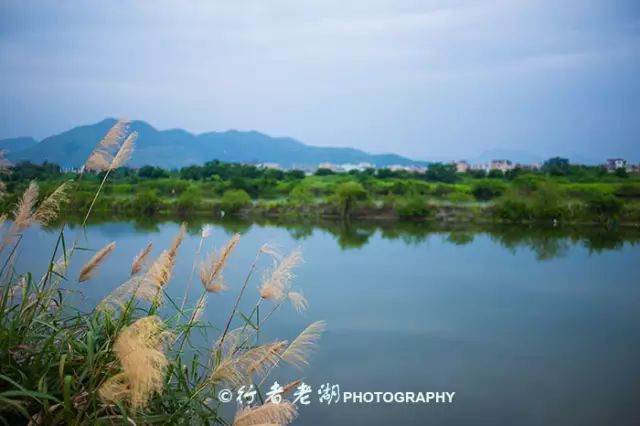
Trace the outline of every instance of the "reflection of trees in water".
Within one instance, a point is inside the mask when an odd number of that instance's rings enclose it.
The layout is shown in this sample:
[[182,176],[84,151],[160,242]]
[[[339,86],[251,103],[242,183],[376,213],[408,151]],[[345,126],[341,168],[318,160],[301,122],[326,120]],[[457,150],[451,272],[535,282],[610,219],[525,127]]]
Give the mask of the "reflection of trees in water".
[[448,234],[446,240],[449,242],[456,245],[461,246],[469,244],[474,241],[475,235],[473,232],[465,231],[453,231]]
[[[192,216],[185,220],[189,234],[194,235],[199,234],[203,225],[210,224],[222,226],[226,232],[245,234],[253,225],[262,226],[275,226],[287,229],[293,239],[299,240],[308,238],[316,230],[321,230],[334,236],[342,250],[361,248],[366,245],[372,236],[379,232],[381,238],[388,240],[402,240],[405,244],[416,245],[423,243],[431,236],[442,236],[446,242],[460,246],[472,243],[478,234],[486,234],[493,241],[514,252],[520,249],[529,249],[536,253],[538,259],[543,261],[563,256],[572,246],[580,245],[588,249],[590,253],[621,249],[625,243],[636,244],[640,242],[640,230],[633,228],[574,227],[550,227],[460,224],[456,225],[427,222],[392,221],[320,220],[301,220],[262,218],[255,220],[227,217],[223,218],[208,216]],[[92,217],[90,224],[127,221],[132,222],[137,232],[157,232],[163,222],[179,223],[182,219],[174,217],[154,217],[142,216],[134,219],[110,215],[103,217],[97,215]],[[78,227],[76,220],[70,219],[70,228]]]

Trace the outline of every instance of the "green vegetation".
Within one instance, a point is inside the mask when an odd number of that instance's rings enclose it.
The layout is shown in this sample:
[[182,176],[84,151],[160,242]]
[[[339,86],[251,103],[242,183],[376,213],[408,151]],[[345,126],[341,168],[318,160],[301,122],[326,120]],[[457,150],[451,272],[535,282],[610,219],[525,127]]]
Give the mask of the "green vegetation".
[[[80,240],[86,237],[84,226],[94,211],[125,208],[147,213],[161,209],[168,194],[175,198],[175,207],[184,210],[198,205],[202,187],[160,173],[157,181],[143,182],[138,174],[126,169],[114,174],[120,177],[110,185],[103,185],[122,159],[123,142],[116,155],[106,162],[107,174],[69,176],[51,165],[18,167],[6,179],[8,194],[4,194],[4,203],[11,203],[12,219],[8,224],[6,215],[0,216],[1,245],[0,251],[0,421],[4,424],[88,425],[95,424],[231,424],[221,411],[220,389],[262,383],[273,370],[285,363],[301,368],[307,364],[308,353],[324,331],[324,321],[314,322],[289,343],[282,340],[259,342],[266,321],[288,298],[298,311],[308,306],[304,296],[291,288],[291,269],[302,263],[299,249],[284,258],[270,249],[261,249],[243,281],[235,284],[241,289],[225,323],[214,326],[203,320],[207,302],[232,283],[223,282],[223,270],[241,236],[235,234],[221,250],[206,258],[198,251],[192,254],[194,271],[199,265],[202,289],[198,300],[187,300],[193,272],[182,299],[173,300],[166,291],[186,230],[184,224],[169,246],[154,261],[146,262],[152,251],[151,243],[134,259],[132,265],[121,265],[122,283],[96,306],[81,312],[82,289],[100,270],[100,266],[116,247],[115,241],[101,249],[72,277],[69,266],[77,261]],[[69,240],[66,217],[60,226],[56,243],[50,254],[41,259],[31,258],[33,265],[40,261],[46,272],[41,276],[17,270],[16,256],[21,250],[22,235],[32,225],[51,226],[65,206],[84,215],[75,240]],[[259,393],[253,405],[238,411],[232,424],[289,423],[297,416],[297,408],[286,399],[275,405]],[[251,297],[252,277],[262,256],[273,257],[276,264],[264,276],[251,311],[244,313],[239,309],[243,295]],[[239,209],[251,200],[249,195],[241,189],[229,189],[222,195],[222,206]],[[30,179],[37,175],[47,183],[42,188],[32,181],[19,193],[23,178]],[[200,248],[210,236],[210,227],[201,230]],[[113,146],[108,140],[101,148]]]
[[[516,169],[504,173],[497,171],[487,174],[483,172],[456,173],[452,165],[436,164],[423,173],[377,169],[339,173],[322,168],[309,176],[299,170],[285,171],[212,161],[200,166],[191,166],[176,170],[167,170],[145,165],[138,170],[121,168],[112,172],[94,209],[98,211],[125,212],[151,214],[225,214],[258,217],[263,216],[349,218],[398,218],[410,220],[434,219],[515,222],[629,224],[640,224],[640,175],[625,173],[610,173],[601,167],[576,166],[561,158],[547,160],[540,171]],[[57,165],[21,163],[11,169],[11,173],[1,176],[7,191],[2,209],[6,212],[30,180],[35,179],[49,189],[64,180],[75,178],[75,174],[62,172]],[[74,186],[75,194],[68,208],[73,212],[88,207],[104,173],[86,174]]]

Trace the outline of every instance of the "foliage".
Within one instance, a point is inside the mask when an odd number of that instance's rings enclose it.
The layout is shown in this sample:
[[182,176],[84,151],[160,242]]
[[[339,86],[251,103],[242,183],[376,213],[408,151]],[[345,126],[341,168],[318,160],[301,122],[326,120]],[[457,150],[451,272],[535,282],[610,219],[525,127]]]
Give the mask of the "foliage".
[[482,201],[487,201],[497,197],[503,194],[506,189],[506,185],[501,182],[493,180],[484,180],[473,185],[472,193],[477,200]]
[[[314,322],[292,341],[258,342],[264,324],[285,300],[285,295],[296,294],[291,300],[297,310],[304,309],[308,304],[301,292],[291,292],[292,269],[302,261],[298,249],[285,258],[263,246],[249,270],[227,321],[216,328],[201,320],[208,297],[225,289],[221,273],[240,236],[236,234],[221,250],[202,262],[200,272],[203,287],[199,301],[188,301],[186,291],[180,307],[166,292],[186,229],[184,225],[169,246],[147,267],[142,259],[151,252],[151,244],[134,261],[136,267],[125,265],[116,271],[122,273],[123,284],[87,312],[78,308],[78,297],[93,275],[100,271],[98,267],[116,247],[115,241],[99,251],[81,269],[80,278],[72,277],[68,268],[79,248],[77,244],[85,234],[85,225],[109,175],[105,173],[90,202],[75,241],[68,241],[63,222],[51,254],[39,260],[47,269],[41,278],[18,270],[15,254],[21,251],[22,232],[35,223],[46,224],[56,216],[67,195],[66,183],[38,201],[38,186],[31,182],[17,203],[12,224],[3,236],[0,296],[0,420],[5,424],[85,425],[90,424],[231,424],[219,411],[218,391],[264,380],[279,365],[286,363],[299,368],[307,364],[308,353],[324,330],[324,321]],[[296,408],[286,400],[276,405],[261,400],[261,404],[237,412],[235,424],[290,423],[297,414]],[[266,272],[252,312],[240,312],[241,300],[261,255],[275,258],[275,268]],[[148,189],[135,195],[134,206],[142,211],[155,211],[159,201],[156,190]],[[247,194],[239,190],[228,190],[223,197],[236,204],[249,201]],[[207,342],[206,349],[195,343],[196,332]],[[267,307],[272,302],[271,310],[260,320],[259,309]],[[190,187],[180,198],[186,200],[195,193]],[[204,228],[201,235],[201,245],[211,232]],[[83,185],[79,182],[81,175],[75,183],[76,195]],[[200,253],[199,248],[194,259],[194,270]]]
[[194,210],[200,205],[201,194],[199,188],[194,186],[190,186],[187,190],[181,193],[177,200],[177,207],[179,212],[184,213]]
[[399,216],[403,218],[424,218],[429,216],[431,212],[428,206],[426,201],[423,197],[417,196],[412,196],[396,200],[395,208]]
[[559,157],[551,158],[544,162],[542,169],[544,172],[554,176],[563,176],[568,174],[570,166],[568,159]]
[[368,199],[367,191],[359,182],[346,182],[339,185],[336,190],[335,197],[340,209],[341,215],[344,217],[349,216],[356,202]]
[[622,211],[623,204],[621,200],[613,195],[609,194],[594,194],[586,201],[587,210],[591,213],[596,215],[599,217],[606,216],[610,217],[618,215]]
[[234,189],[225,191],[220,201],[220,208],[226,212],[235,213],[251,204],[251,199],[249,195],[243,190],[239,189]]
[[158,196],[157,191],[153,190],[145,190],[147,191],[142,191],[137,194],[133,202],[133,209],[141,213],[148,214],[153,214],[159,211],[161,206],[161,202]]

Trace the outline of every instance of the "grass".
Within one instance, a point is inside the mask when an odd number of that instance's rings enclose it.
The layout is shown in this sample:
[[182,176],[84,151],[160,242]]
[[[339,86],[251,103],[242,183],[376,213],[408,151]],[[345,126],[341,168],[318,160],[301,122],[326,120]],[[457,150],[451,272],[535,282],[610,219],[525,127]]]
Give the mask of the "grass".
[[[47,259],[31,259],[49,266],[42,277],[16,270],[15,263],[23,232],[35,224],[45,225],[57,217],[64,189],[38,202],[37,185],[33,184],[18,201],[10,227],[4,230],[2,254],[0,304],[0,422],[7,425],[20,424],[74,425],[89,424],[226,424],[249,425],[262,423],[289,424],[297,414],[296,407],[285,400],[279,404],[266,401],[261,394],[258,403],[240,409],[234,419],[222,418],[217,393],[222,387],[236,388],[242,385],[262,383],[273,370],[285,362],[302,368],[325,326],[323,322],[315,322],[292,341],[257,342],[260,331],[290,295],[297,310],[308,306],[300,292],[291,291],[292,271],[299,262],[299,251],[285,258],[266,246],[259,251],[247,274],[227,322],[214,327],[201,320],[208,300],[227,287],[222,273],[240,237],[234,237],[221,252],[203,258],[200,253],[211,231],[205,227],[201,235],[200,247],[195,254],[180,254],[194,258],[189,286],[199,268],[202,282],[202,296],[196,301],[172,300],[166,292],[185,231],[184,225],[170,246],[153,261],[149,261],[150,247],[134,259],[130,278],[90,311],[82,311],[66,302],[100,273],[99,265],[116,247],[115,242],[100,250],[82,269],[81,277],[67,276],[68,267],[80,247],[78,243],[93,210],[97,206],[110,173],[123,163],[133,147],[133,137],[126,132],[126,123],[120,121],[98,145],[88,164],[106,172],[87,209],[76,239],[70,241],[65,221],[61,224],[56,243]],[[255,274],[258,259],[265,256],[274,258],[274,269],[265,274],[253,311],[247,315],[239,311],[240,298],[250,296],[247,286]],[[196,332],[209,336],[209,348],[194,347],[191,337]],[[82,173],[72,187],[77,191],[82,184]],[[261,308],[268,313],[258,317]]]

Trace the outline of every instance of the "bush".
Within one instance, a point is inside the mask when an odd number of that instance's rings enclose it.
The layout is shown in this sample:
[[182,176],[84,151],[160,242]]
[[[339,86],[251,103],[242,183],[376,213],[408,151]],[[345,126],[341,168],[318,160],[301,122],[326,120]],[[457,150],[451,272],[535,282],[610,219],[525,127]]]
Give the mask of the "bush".
[[251,199],[247,192],[243,190],[239,189],[232,189],[224,192],[224,193],[220,201],[220,205],[221,209],[227,212],[231,213],[235,213],[251,204]]
[[497,197],[503,194],[506,188],[504,183],[491,180],[486,180],[477,183],[473,186],[472,193],[477,200],[482,201],[487,201]]
[[313,195],[309,187],[305,185],[300,184],[297,185],[289,192],[288,199],[290,202],[296,205],[303,205],[310,204],[313,200]]
[[410,197],[401,199],[396,202],[394,206],[397,213],[400,217],[407,218],[411,218],[426,217],[430,215],[430,210],[424,198],[419,196],[412,196]]
[[560,219],[564,214],[564,210],[562,206],[560,192],[555,184],[547,183],[539,186],[538,190],[533,194],[532,201],[532,212],[534,217],[540,219]]
[[176,204],[178,210],[182,213],[188,212],[195,209],[200,205],[202,196],[199,189],[193,186],[182,193],[179,197]]
[[497,201],[494,207],[494,215],[500,219],[511,222],[520,222],[528,220],[531,214],[530,209],[526,202],[514,196],[505,196]]
[[610,217],[618,215],[622,209],[623,203],[620,199],[610,194],[594,194],[591,198],[587,200],[586,205],[587,211],[590,213],[601,217],[604,216]]
[[441,197],[451,193],[455,191],[451,186],[440,184],[439,184],[432,190],[431,194],[437,197]]
[[147,190],[141,192],[137,194],[133,202],[133,209],[141,213],[150,214],[154,214],[160,209],[161,203],[156,190]]

